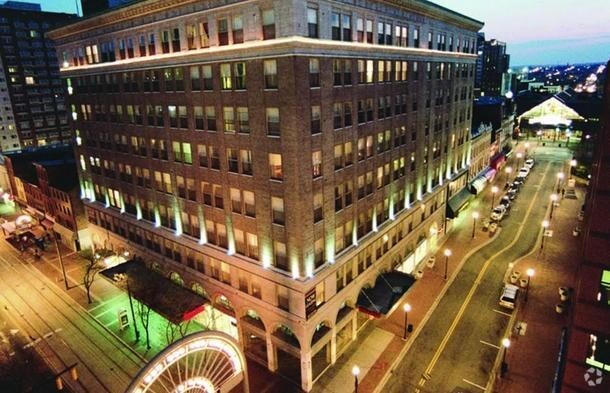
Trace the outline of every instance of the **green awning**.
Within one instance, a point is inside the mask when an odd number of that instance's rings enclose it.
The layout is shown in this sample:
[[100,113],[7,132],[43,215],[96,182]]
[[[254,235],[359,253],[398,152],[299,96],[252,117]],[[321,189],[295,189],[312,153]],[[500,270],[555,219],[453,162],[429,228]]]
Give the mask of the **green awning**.
[[450,198],[447,205],[447,216],[450,218],[456,218],[461,210],[463,210],[474,196],[467,188],[464,188]]

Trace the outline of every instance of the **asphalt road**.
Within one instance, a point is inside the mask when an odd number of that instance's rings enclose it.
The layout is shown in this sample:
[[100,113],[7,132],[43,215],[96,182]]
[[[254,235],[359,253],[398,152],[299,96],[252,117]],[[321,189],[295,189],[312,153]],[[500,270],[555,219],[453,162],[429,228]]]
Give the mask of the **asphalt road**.
[[[418,392],[451,393],[483,392],[489,381],[492,368],[511,315],[510,311],[499,307],[498,302],[504,276],[509,264],[533,250],[553,191],[557,181],[557,173],[564,169],[563,165],[570,157],[566,149],[538,147],[535,152],[536,164],[513,203],[510,213],[501,223],[501,230],[494,240],[475,253],[468,259],[427,323],[384,388],[383,392]],[[487,235],[478,231],[477,236]]]
[[129,349],[95,320],[56,284],[52,282],[25,260],[5,241],[0,241],[0,323],[3,327],[3,334],[10,337],[15,350],[28,350],[35,351],[54,373],[58,373],[77,362],[78,381],[71,381],[68,374],[63,376],[70,390],[78,392],[123,392],[133,377],[144,364],[143,360]]

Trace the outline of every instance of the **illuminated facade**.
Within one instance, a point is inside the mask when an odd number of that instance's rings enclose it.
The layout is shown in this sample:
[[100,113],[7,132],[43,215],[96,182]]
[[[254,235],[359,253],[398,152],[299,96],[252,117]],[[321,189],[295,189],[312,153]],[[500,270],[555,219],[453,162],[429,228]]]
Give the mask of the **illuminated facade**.
[[372,286],[380,274],[397,268],[408,273],[433,249],[445,223],[446,185],[465,173],[469,154],[476,32],[483,24],[427,2],[366,1],[355,7],[349,1],[144,1],[52,31],[67,86],[82,189],[95,242],[126,248],[144,257],[148,264],[203,294],[237,327],[234,333],[249,356],[300,382],[306,392],[357,336],[357,332],[370,317],[358,311],[357,300],[362,288]]

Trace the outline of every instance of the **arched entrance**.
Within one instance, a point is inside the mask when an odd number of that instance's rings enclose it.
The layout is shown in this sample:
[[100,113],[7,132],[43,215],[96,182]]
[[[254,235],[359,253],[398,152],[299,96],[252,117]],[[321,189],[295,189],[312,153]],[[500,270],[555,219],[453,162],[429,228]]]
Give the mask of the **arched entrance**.
[[249,393],[246,360],[237,343],[229,336],[221,332],[211,331],[193,333],[174,343],[155,356],[136,376],[125,392],[130,393],[139,393],[165,391],[181,392],[194,391],[205,393],[228,392],[232,391],[241,385],[244,393]]

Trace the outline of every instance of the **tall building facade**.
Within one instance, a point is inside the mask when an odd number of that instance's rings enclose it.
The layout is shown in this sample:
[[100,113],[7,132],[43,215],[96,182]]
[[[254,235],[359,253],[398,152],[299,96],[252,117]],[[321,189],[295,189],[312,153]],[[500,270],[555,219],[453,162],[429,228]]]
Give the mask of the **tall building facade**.
[[51,144],[70,140],[70,133],[64,99],[64,91],[60,79],[58,59],[53,44],[45,35],[48,30],[63,25],[76,18],[74,15],[41,11],[39,5],[11,1],[0,5],[0,96],[2,108],[0,113],[2,117],[0,134],[2,151],[10,151],[19,150],[25,147]]
[[137,3],[52,31],[66,81],[82,190],[94,242],[118,244],[143,257],[152,268],[205,295],[229,322],[227,327],[251,357],[298,381],[307,392],[314,381],[344,352],[371,315],[381,316],[396,305],[397,298],[384,310],[362,300],[362,290],[371,289],[397,269],[409,273],[434,248],[445,227],[445,206],[448,196],[463,188],[469,159],[476,34],[482,23],[425,1],[325,1],[187,1],[165,0]]
[[503,95],[506,91],[506,74],[508,71],[510,60],[510,55],[506,53],[506,44],[495,39],[485,40],[483,34],[478,35],[478,47],[477,51],[478,55],[476,70],[475,87],[481,95],[494,96]]
[[[584,206],[584,222],[582,234],[581,256],[577,272],[577,286],[572,300],[573,306],[569,329],[567,350],[563,359],[564,368],[561,392],[587,392],[608,391],[610,384],[608,377],[610,370],[610,211],[607,207],[610,201],[610,78],[606,78],[602,114],[602,125],[597,141],[591,173],[591,178]],[[590,372],[588,378],[583,378],[591,367],[600,371]],[[597,372],[604,376],[598,382]]]

